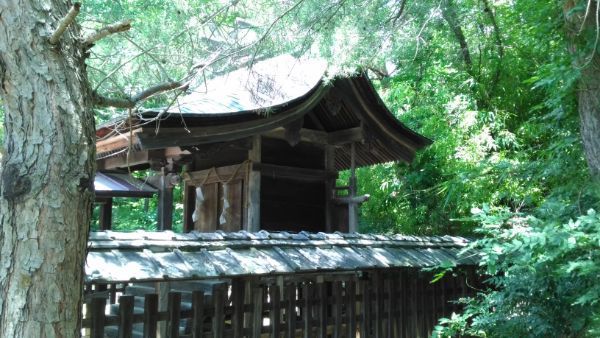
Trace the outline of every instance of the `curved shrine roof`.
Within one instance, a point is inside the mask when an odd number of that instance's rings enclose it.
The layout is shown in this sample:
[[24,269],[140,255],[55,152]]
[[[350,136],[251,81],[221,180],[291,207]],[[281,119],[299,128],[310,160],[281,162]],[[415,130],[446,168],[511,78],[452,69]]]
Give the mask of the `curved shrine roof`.
[[[232,141],[255,135],[263,135],[278,128],[284,128],[299,121],[303,130],[321,135],[325,144],[332,143],[343,151],[336,151],[336,170],[342,170],[350,167],[350,142],[342,142],[344,133],[360,134],[360,142],[356,142],[357,166],[362,166],[395,161],[411,162],[417,150],[429,145],[431,141],[402,124],[386,107],[365,74],[348,77],[341,77],[328,81],[323,80],[326,69],[324,62],[316,60],[299,60],[287,55],[255,63],[251,68],[239,69],[206,82],[196,83],[191,91],[170,107],[161,109],[150,109],[140,112],[135,120],[132,144],[135,150],[145,150],[192,146],[211,143]],[[125,119],[98,127],[97,153],[99,159],[115,156],[126,156],[122,150],[130,144],[128,127],[120,129]]]

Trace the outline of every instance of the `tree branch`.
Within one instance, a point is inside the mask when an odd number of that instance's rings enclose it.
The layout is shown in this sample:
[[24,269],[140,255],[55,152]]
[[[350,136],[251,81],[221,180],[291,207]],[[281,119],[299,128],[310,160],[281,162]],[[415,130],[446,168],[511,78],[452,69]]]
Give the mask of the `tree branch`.
[[119,108],[134,108],[139,103],[155,95],[177,89],[186,90],[189,84],[186,76],[186,79],[179,81],[174,81],[161,83],[146,89],[133,96],[130,98],[111,98],[100,95],[96,92],[93,93],[94,103],[99,106],[103,106]]
[[61,37],[69,26],[69,25],[73,23],[80,10],[81,5],[79,2],[75,2],[67,14],[60,22],[57,28],[51,36],[48,42],[53,45],[56,45]]
[[84,45],[90,45],[103,38],[111,34],[127,31],[131,28],[131,20],[126,20],[119,22],[106,26],[84,38]]

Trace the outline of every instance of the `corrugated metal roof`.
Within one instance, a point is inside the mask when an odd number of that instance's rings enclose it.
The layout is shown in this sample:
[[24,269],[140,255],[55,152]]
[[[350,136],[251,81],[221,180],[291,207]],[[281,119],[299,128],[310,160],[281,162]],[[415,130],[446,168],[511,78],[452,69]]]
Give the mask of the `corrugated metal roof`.
[[141,180],[135,178],[126,173],[107,173],[97,172],[94,181],[94,186],[97,197],[150,197],[157,192],[157,189],[153,186]]
[[466,238],[449,236],[437,237],[423,237],[396,235],[343,234],[270,232],[262,231],[253,234],[245,231],[229,233],[222,232],[206,233],[195,232],[183,234],[170,232],[138,232],[124,233],[106,231],[91,233],[85,270],[87,282],[117,282],[188,279],[205,279],[249,275],[271,275],[323,271],[350,271],[377,268],[404,267],[429,267],[448,262],[459,265],[475,265],[478,259],[473,255],[460,253],[468,243]]

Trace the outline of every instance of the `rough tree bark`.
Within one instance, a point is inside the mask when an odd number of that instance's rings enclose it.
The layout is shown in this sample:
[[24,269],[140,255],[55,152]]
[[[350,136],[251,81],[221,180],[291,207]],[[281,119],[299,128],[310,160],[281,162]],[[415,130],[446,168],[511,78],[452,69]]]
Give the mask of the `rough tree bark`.
[[[575,67],[580,69],[581,75],[578,86],[578,110],[580,117],[580,127],[582,140],[587,161],[592,177],[600,180],[600,56],[598,52],[600,35],[600,9],[597,1],[570,0],[565,3],[565,16],[567,20],[567,30],[571,39],[571,51],[575,58]],[[571,10],[579,3],[583,3],[586,7],[585,13],[578,11],[571,14]]]
[[595,53],[588,65],[581,70],[581,76],[578,88],[578,108],[581,126],[580,129],[585,153],[591,174],[595,179],[600,179],[600,55]]
[[70,8],[64,1],[54,0],[5,0],[0,3],[0,92],[5,108],[5,150],[0,169],[0,336],[5,337],[77,337],[81,306],[83,267],[93,194],[94,146],[94,123],[91,98],[87,83],[84,60],[84,49],[78,39],[79,33],[77,25],[69,26],[56,44],[50,44],[49,38]]

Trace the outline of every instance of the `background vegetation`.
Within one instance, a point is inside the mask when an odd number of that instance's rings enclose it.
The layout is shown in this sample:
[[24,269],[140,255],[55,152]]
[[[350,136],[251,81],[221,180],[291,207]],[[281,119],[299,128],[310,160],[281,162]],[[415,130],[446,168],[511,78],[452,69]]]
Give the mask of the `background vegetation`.
[[[88,71],[95,90],[114,96],[127,96],[153,83],[182,78],[194,64],[209,64],[195,82],[200,85],[204,78],[280,53],[319,55],[330,60],[330,76],[361,70],[370,73],[387,104],[402,122],[435,141],[433,145],[420,153],[412,164],[386,164],[358,170],[359,190],[372,196],[361,208],[361,231],[419,234],[462,234],[480,238],[472,247],[482,253],[482,272],[489,276],[489,288],[473,299],[466,300],[466,311],[443,321],[436,333],[441,336],[530,337],[561,337],[598,336],[599,312],[600,221],[593,209],[600,210],[599,182],[590,177],[582,148],[576,87],[586,60],[597,54],[598,30],[582,28],[575,46],[565,23],[567,15],[597,17],[597,1],[463,0],[422,1],[344,0],[324,2],[319,0],[281,1],[140,1],[86,2],[83,25],[89,29],[126,18],[134,18],[133,30],[101,41],[93,48]],[[155,229],[156,200],[115,200],[115,230]],[[170,94],[153,99],[145,104],[159,106],[171,104],[178,94]],[[97,112],[98,124],[124,112],[106,108]],[[182,210],[180,191],[176,191],[177,213]]]

